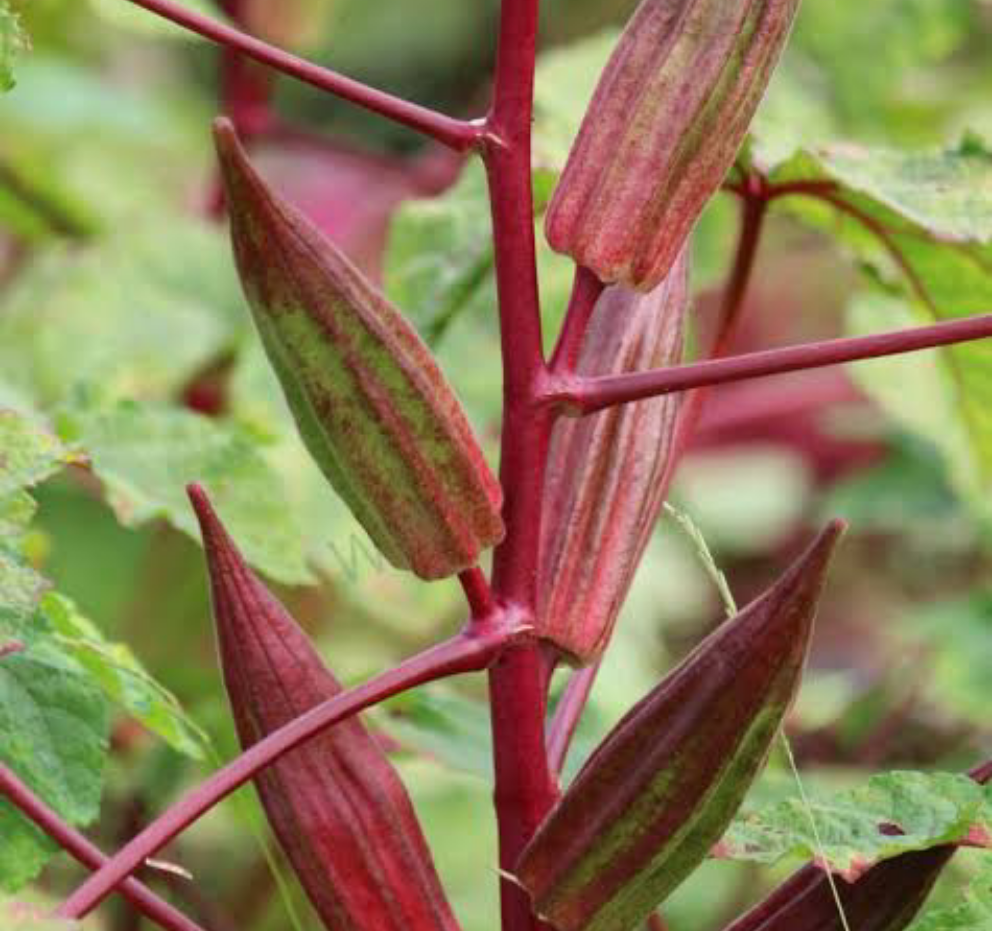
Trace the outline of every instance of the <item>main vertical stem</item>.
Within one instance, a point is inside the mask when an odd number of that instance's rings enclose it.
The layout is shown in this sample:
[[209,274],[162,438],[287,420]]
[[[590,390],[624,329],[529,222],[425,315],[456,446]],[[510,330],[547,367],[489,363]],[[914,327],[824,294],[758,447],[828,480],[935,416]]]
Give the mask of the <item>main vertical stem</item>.
[[[489,117],[485,157],[491,195],[497,286],[500,311],[504,402],[501,456],[501,479],[505,496],[506,539],[495,553],[493,591],[498,600],[516,605],[528,616],[534,615],[543,480],[552,418],[535,404],[540,380],[545,375],[535,254],[530,155],[530,138],[539,0],[503,0],[493,106]],[[556,789],[549,770],[544,737],[547,670],[538,646],[528,645],[511,650],[490,670],[490,698],[494,748],[495,802],[498,822],[501,867],[511,873],[523,848],[553,803]],[[502,931],[532,931],[543,926],[532,914],[526,894],[511,881],[501,880]]]

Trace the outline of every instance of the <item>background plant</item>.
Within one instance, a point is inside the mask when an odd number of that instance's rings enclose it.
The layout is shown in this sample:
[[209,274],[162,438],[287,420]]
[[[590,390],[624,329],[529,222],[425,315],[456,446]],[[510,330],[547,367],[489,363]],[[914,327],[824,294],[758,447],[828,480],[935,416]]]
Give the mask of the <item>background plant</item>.
[[[26,12],[35,50],[20,60],[18,90],[4,99],[3,218],[8,230],[1,350],[11,480],[4,485],[4,596],[9,626],[44,615],[45,649],[73,667],[53,707],[72,706],[88,724],[71,750],[80,767],[63,786],[33,785],[79,824],[96,816],[109,699],[186,753],[206,753],[199,729],[118,645],[106,643],[63,596],[41,593],[41,572],[107,631],[132,645],[225,749],[231,746],[213,667],[185,660],[206,653],[201,561],[175,530],[195,530],[181,487],[186,479],[223,480],[222,514],[249,558],[272,578],[293,585],[323,579],[322,589],[288,593],[306,619],[335,618],[328,655],[338,673],[355,682],[430,639],[432,619],[447,630],[463,610],[455,585],[424,587],[388,571],[308,463],[250,334],[221,234],[194,216],[211,197],[194,180],[210,173],[205,144],[212,50],[137,35],[152,19],[100,3],[112,31],[93,33],[94,9],[50,2]],[[893,417],[885,421],[835,374],[802,376],[793,391],[749,385],[714,391],[696,443],[712,452],[686,468],[677,496],[714,545],[742,602],[759,589],[814,510],[845,511],[857,532],[820,624],[821,639],[795,724],[797,754],[812,785],[812,762],[963,769],[982,753],[987,672],[985,520],[984,344],[972,344],[947,360],[874,363],[850,370]],[[777,188],[766,221],[776,249],[764,248],[737,349],[835,331],[843,304],[851,333],[988,310],[985,249],[948,245],[963,230],[988,238],[984,145],[961,129],[988,125],[982,4],[875,5],[872,30],[847,7],[804,9],[791,51],[755,128],[751,152]],[[400,195],[437,190],[454,172],[446,157],[429,153],[408,162],[360,157],[276,125],[266,154],[351,251],[382,272],[391,296],[432,338],[478,429],[496,425],[499,407],[492,264],[482,175],[470,164],[443,199],[406,205],[394,219],[384,256],[379,249],[383,217]],[[486,768],[484,707],[425,690],[397,699],[381,718],[402,745],[442,872],[466,923],[493,915],[486,897],[493,847],[480,842],[475,863],[444,832],[460,825],[459,805],[484,818],[486,786],[437,770],[413,750],[461,767]],[[667,523],[652,545],[585,725],[600,734],[716,614],[700,571]],[[606,35],[545,57],[538,78],[535,184],[539,209],[564,158],[594,78],[614,39]],[[141,736],[117,723],[106,824],[121,820],[121,840],[192,773],[164,745]],[[374,79],[423,100],[443,83],[445,61],[471,60],[483,81],[489,34],[460,11],[466,44],[413,48],[403,81],[383,71]],[[732,195],[719,196],[696,233],[696,285],[718,284],[734,238]],[[545,332],[552,335],[568,296],[572,267],[541,249]],[[280,83],[280,111],[312,126],[328,126],[326,98]],[[343,9],[328,60],[360,74],[361,31]],[[669,907],[671,923],[713,921],[734,908],[710,895],[707,920],[689,884]],[[214,835],[191,833],[198,878],[242,829],[237,820]],[[870,144],[913,146],[898,153],[811,148],[810,126]],[[330,178],[371,179],[366,215],[343,211]],[[201,82],[159,87],[154,69],[129,67],[136,49]],[[43,857],[37,844],[10,856],[10,885],[18,885]],[[852,64],[851,41],[874,30],[894,37]],[[250,881],[257,854],[247,855],[215,882]],[[734,869],[714,863],[697,882],[703,890],[718,873],[734,898]],[[581,18],[547,5],[549,32]],[[841,240],[841,251],[784,219],[792,211],[801,224]],[[766,781],[771,797],[796,790],[771,772]],[[39,751],[22,745],[3,750],[10,765]],[[323,208],[302,168],[317,163]],[[478,113],[478,102],[452,98],[437,104]],[[868,273],[856,279],[838,253],[854,258]],[[41,481],[38,517],[24,489]],[[23,46],[4,18],[4,47]],[[951,145],[943,155],[920,154],[933,145]]]

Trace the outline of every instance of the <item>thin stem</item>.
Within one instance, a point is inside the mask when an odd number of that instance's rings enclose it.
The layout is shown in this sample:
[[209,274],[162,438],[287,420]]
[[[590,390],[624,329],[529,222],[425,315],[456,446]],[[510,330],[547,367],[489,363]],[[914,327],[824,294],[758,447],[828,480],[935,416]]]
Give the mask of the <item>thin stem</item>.
[[[27,817],[54,841],[81,864],[89,869],[98,870],[108,862],[108,857],[85,837],[67,824],[6,766],[0,764],[0,792]],[[121,883],[120,894],[139,911],[167,931],[203,931],[203,929],[157,896],[135,879],[130,878]]]
[[548,732],[547,742],[549,762],[553,772],[560,777],[563,770],[572,741],[601,665],[601,659],[574,672],[567,685],[557,707]]
[[463,590],[470,609],[472,621],[476,623],[483,622],[492,617],[496,611],[496,605],[484,574],[480,568],[477,566],[459,573],[458,578]]
[[457,151],[466,151],[478,146],[484,129],[480,124],[455,119],[373,88],[272,46],[237,29],[190,10],[171,0],[128,0],[133,3],[208,39],[311,85],[417,131]]
[[324,702],[268,735],[188,793],[120,850],[107,864],[79,887],[58,910],[58,916],[79,920],[89,913],[119,884],[147,859],[220,801],[282,756],[334,724],[403,691],[437,679],[487,668],[508,646],[529,635],[530,628],[521,625],[514,615],[505,615],[499,625],[494,624],[477,633],[462,633],[415,656],[377,677]]
[[768,204],[764,191],[764,183],[760,176],[750,176],[745,183],[746,194],[741,205],[741,222],[733,269],[724,291],[716,335],[711,353],[711,357],[720,357],[726,354],[734,337],[753,274]]
[[[534,234],[530,144],[539,0],[502,0],[493,105],[486,126],[486,144],[483,149],[490,189],[503,370],[503,420],[501,454],[501,479],[505,495],[504,514],[508,534],[494,554],[493,590],[498,602],[515,605],[528,618],[534,615],[541,508],[552,411],[542,410],[536,402],[547,373],[543,352]],[[490,672],[490,703],[494,753],[495,788],[494,796],[499,832],[500,866],[511,873],[521,852],[555,800],[556,788],[547,764],[543,732],[549,670],[537,645],[529,644],[507,651]],[[505,879],[501,880],[502,931],[532,931],[543,926],[532,914],[528,897],[518,886]]]
[[842,338],[718,359],[625,375],[559,379],[544,394],[544,402],[565,408],[566,413],[584,415],[618,404],[706,386],[893,355],[992,337],[992,314],[983,314],[927,326],[899,330],[864,337]]
[[584,335],[597,302],[605,287],[593,271],[577,265],[570,298],[560,335],[556,344],[550,365],[552,372],[565,373],[573,372],[577,363]]
[[[733,267],[724,292],[710,357],[719,358],[726,355],[735,337],[753,274],[768,207],[767,186],[762,175],[750,174],[741,183],[741,220]],[[691,393],[680,413],[671,461],[676,464],[681,458],[698,425],[708,394],[707,389],[699,389]]]

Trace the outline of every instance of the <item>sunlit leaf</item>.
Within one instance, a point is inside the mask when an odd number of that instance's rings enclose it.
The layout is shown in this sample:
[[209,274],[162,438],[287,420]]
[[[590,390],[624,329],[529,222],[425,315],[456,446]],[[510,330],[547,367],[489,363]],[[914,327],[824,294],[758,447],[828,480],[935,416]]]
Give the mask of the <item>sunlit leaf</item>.
[[[850,331],[860,333],[915,323],[957,319],[992,309],[992,154],[972,136],[954,149],[932,153],[910,153],[846,146],[801,151],[771,169],[772,182],[812,187],[814,195],[788,196],[780,202],[800,219],[834,236],[872,271],[868,280],[877,290],[860,296],[852,311]],[[987,502],[992,476],[992,341],[982,340],[949,348],[930,358],[880,360],[853,370],[873,395],[906,425],[935,443],[946,456],[955,485],[977,503]]]
[[27,47],[28,39],[22,27],[17,13],[10,7],[9,0],[0,0],[0,92],[8,91],[15,85],[14,70],[14,63],[19,53]]
[[177,220],[166,225],[146,225],[81,249],[51,249],[27,270],[8,293],[0,315],[0,363],[5,379],[44,405],[62,401],[76,384],[92,381],[113,396],[162,398],[174,393],[210,361],[230,347],[246,325],[237,283],[230,269],[228,248],[220,232],[198,222]]
[[[108,733],[108,717],[105,699],[88,674],[69,655],[55,644],[50,626],[41,608],[26,614],[15,600],[12,607],[0,586],[0,642],[17,641],[24,649],[0,658],[0,759],[72,825],[85,825],[94,819],[98,812]],[[14,892],[36,875],[54,850],[53,845],[5,801],[0,801],[0,888]]]
[[198,540],[196,523],[186,498],[185,485],[194,480],[207,487],[217,508],[249,560],[272,578],[289,583],[306,583],[312,579],[306,560],[301,534],[282,483],[260,453],[258,441],[245,430],[180,409],[160,405],[100,399],[91,394],[78,397],[59,414],[59,432],[82,448],[91,460],[93,471],[103,481],[109,502],[120,522],[134,527],[159,517]]
[[801,797],[794,797],[764,809],[739,816],[717,847],[719,857],[772,863],[786,856],[817,858],[852,881],[875,863],[904,853],[962,840],[976,824],[984,824],[992,813],[988,807],[989,791],[965,776],[944,773],[892,772],[870,778],[866,785],[826,799],[812,797],[808,808]]

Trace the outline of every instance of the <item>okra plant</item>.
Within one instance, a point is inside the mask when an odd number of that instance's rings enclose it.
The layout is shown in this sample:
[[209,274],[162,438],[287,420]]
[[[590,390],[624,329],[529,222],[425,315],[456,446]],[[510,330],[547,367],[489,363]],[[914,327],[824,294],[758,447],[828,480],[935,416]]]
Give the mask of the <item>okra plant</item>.
[[[810,861],[758,903],[729,919],[726,931],[888,931],[987,927],[992,918],[992,881],[986,867],[963,903],[916,917],[958,847],[992,847],[992,764],[980,762],[967,773],[892,773],[826,803],[806,797],[737,816],[773,751],[793,758],[782,729],[799,692],[819,603],[845,523],[833,518],[758,596],[714,628],[607,732],[571,778],[565,766],[594,681],[683,456],[695,441],[718,384],[732,408],[751,379],[947,346],[975,430],[990,429],[978,386],[989,379],[992,313],[980,313],[992,259],[992,157],[976,137],[930,161],[889,158],[896,183],[860,151],[795,149],[782,156],[749,131],[792,30],[800,0],[642,0],[611,49],[566,158],[552,170],[532,153],[539,0],[501,0],[490,109],[476,119],[455,118],[367,86],[270,45],[291,40],[299,9],[267,0],[226,0],[215,17],[176,0],[129,1],[221,46],[224,113],[213,122],[217,182],[204,210],[229,229],[234,261],[255,334],[312,461],[390,566],[430,584],[457,577],[464,595],[464,623],[457,633],[352,686],[341,685],[305,631],[250,566],[263,553],[300,545],[274,508],[250,539],[222,517],[232,496],[256,494],[208,462],[188,475],[186,529],[195,516],[206,559],[220,667],[241,750],[107,855],[76,831],[72,797],[51,797],[41,770],[57,761],[16,752],[0,738],[0,845],[4,871],[45,834],[92,873],[48,911],[11,906],[4,927],[81,929],[112,895],[167,931],[207,929],[150,890],[136,875],[191,825],[244,785],[254,783],[269,826],[322,927],[332,931],[425,931],[460,928],[412,801],[389,754],[391,740],[365,712],[436,680],[488,674],[500,910],[489,923],[506,931],[627,931],[664,928],[667,898],[709,858],[768,859],[799,851]],[[253,153],[266,134],[283,130],[271,98],[275,74],[287,74],[485,166],[502,369],[498,473],[431,347],[449,323],[443,306],[425,331],[271,181]],[[108,409],[84,393],[36,406],[0,393],[0,429],[20,442],[18,458],[0,458],[4,580],[25,579],[20,603],[5,593],[0,616],[0,687],[49,694],[91,674],[102,691],[175,745],[200,739],[130,656],[117,655],[66,598],[41,591],[22,540],[34,505],[25,490],[67,462],[89,470],[125,504],[141,497],[109,447],[134,407]],[[813,225],[840,225],[850,248],[907,288],[929,324],[735,354],[761,236],[773,207],[798,201]],[[739,201],[740,239],[720,305],[704,327],[692,299],[694,229],[716,195]],[[574,283],[560,326],[547,345],[538,270],[539,235],[571,265]],[[0,4],[1,71],[24,40],[13,11]],[[55,747],[73,739],[73,714],[45,717]],[[933,265],[939,249],[961,263],[950,276]],[[185,484],[166,468],[167,493],[174,502]],[[2,716],[10,735],[34,724]],[[571,676],[560,696],[551,690],[563,669]],[[80,691],[74,709],[100,696]]]

